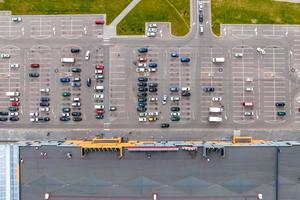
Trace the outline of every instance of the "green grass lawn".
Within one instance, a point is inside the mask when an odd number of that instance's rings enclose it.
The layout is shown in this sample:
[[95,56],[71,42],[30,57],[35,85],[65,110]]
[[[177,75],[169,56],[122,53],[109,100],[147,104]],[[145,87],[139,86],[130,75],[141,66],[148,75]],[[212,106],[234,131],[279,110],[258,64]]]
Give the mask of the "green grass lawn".
[[112,21],[132,0],[5,0],[4,3],[0,3],[0,10],[11,10],[13,14],[17,15],[20,14],[71,14],[99,14],[107,13],[107,24],[111,23]]
[[133,35],[144,34],[145,28],[145,22],[149,22],[153,21],[158,22],[172,22],[172,34],[178,36],[183,36],[189,32],[190,16],[190,5],[189,0],[141,0],[137,6],[117,25],[117,33],[121,35]]
[[212,12],[213,30],[216,35],[220,35],[220,24],[241,24],[239,23],[248,24],[300,24],[300,4],[289,3],[273,1],[274,0],[212,0]]

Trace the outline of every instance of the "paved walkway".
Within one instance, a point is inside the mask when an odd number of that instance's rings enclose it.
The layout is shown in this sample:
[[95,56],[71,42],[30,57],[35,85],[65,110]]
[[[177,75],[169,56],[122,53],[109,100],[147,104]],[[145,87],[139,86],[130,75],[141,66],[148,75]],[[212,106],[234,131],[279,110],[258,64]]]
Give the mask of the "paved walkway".
[[142,0],[133,0],[121,13],[117,16],[111,24],[105,27],[104,28],[104,38],[109,38],[113,36],[113,37],[117,35],[116,28],[117,24],[120,23],[123,18],[141,1]]

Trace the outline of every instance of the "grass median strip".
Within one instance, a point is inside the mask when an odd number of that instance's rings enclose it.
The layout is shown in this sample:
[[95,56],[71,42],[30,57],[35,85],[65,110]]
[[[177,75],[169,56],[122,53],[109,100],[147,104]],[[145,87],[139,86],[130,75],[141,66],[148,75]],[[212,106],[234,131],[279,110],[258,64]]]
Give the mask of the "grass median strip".
[[119,15],[119,13],[133,0],[5,0],[4,3],[0,3],[0,10],[11,10],[13,15],[37,14],[49,14],[47,15],[54,14],[100,14],[107,13],[107,24],[111,23],[115,17]]
[[135,35],[144,34],[145,28],[145,22],[153,22],[151,21],[160,22],[172,22],[172,34],[178,36],[183,36],[189,32],[190,16],[190,0],[150,0],[141,0],[137,6],[118,24],[117,29],[117,33],[121,35]]
[[281,2],[270,0],[212,0],[212,18],[213,30],[216,35],[220,35],[220,24],[300,24],[300,4],[295,3],[291,3]]

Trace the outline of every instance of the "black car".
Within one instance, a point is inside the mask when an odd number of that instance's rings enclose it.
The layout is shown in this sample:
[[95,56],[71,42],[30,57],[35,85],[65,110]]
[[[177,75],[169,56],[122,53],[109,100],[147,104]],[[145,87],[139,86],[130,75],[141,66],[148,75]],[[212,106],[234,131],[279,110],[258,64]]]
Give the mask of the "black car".
[[13,116],[14,117],[10,117],[9,120],[12,121],[19,121],[19,117]]
[[199,22],[202,23],[203,21],[203,14],[204,13],[200,12],[199,17]]
[[147,97],[147,93],[145,92],[140,92],[136,94],[138,95],[136,96],[141,97]]
[[185,96],[191,96],[191,93],[188,91],[182,91],[182,94],[180,95]]
[[69,121],[70,119],[70,117],[61,116],[60,119],[60,121]]
[[137,112],[146,112],[147,111],[147,107],[137,107]]
[[158,85],[158,83],[151,83],[150,82],[149,87],[157,87]]
[[50,98],[48,97],[41,97],[40,100],[43,101],[50,101]]
[[87,81],[87,87],[90,87],[91,85],[91,78],[88,78]]
[[8,112],[0,112],[0,115],[8,115]]
[[140,107],[144,107],[148,104],[145,102],[139,102],[138,105]]
[[138,97],[138,102],[146,102],[147,100],[147,98],[143,97],[139,98]]
[[39,77],[39,73],[35,72],[31,72],[33,73],[29,73],[29,77]]
[[170,120],[171,118],[171,121],[180,121],[180,117],[178,116],[171,116]]
[[177,112],[180,111],[180,107],[172,107],[169,109],[173,112]]
[[43,107],[47,107],[51,104],[48,102],[40,102],[40,106]]
[[43,121],[50,121],[50,118],[48,117],[43,117]]
[[71,71],[75,73],[77,73],[81,72],[81,69],[79,68],[72,68]]
[[139,82],[138,85],[140,87],[147,87],[147,83],[145,82]]
[[157,92],[157,88],[155,87],[150,87],[149,90],[149,92]]
[[157,68],[157,64],[155,63],[150,63],[147,65],[151,68]]
[[215,88],[214,90],[214,87],[207,87],[203,88],[203,91],[206,92],[214,92]]
[[285,105],[285,103],[283,102],[276,102],[275,105],[277,107],[284,107]]
[[149,90],[145,87],[140,87],[139,86],[138,91],[143,92],[147,92]]
[[9,107],[8,110],[12,112],[14,112],[18,111],[18,107]]
[[6,117],[0,117],[0,121],[7,121],[9,119]]
[[138,80],[140,82],[147,82],[148,80],[148,78],[146,77],[139,77]]
[[73,121],[82,121],[82,118],[78,116],[74,116],[76,117],[73,117]]
[[72,116],[81,116],[81,112],[72,112]]
[[166,123],[163,123],[159,126],[162,128],[169,128],[170,124]]
[[80,49],[76,48],[72,48],[71,51],[71,53],[79,53],[80,51]]
[[66,113],[66,112],[70,112],[72,110],[68,107],[64,107],[63,109],[62,107],[62,111]]
[[104,117],[104,115],[100,114],[98,115],[96,115],[95,118],[98,119],[103,119]]

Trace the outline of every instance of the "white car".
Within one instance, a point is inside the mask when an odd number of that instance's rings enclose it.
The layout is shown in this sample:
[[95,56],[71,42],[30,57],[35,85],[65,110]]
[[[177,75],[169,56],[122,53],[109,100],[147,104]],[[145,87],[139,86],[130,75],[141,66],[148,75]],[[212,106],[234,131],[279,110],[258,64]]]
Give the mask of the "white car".
[[19,64],[10,64],[10,68],[19,68]]
[[147,60],[147,58],[141,57],[137,60],[140,62],[146,62]]
[[10,54],[6,54],[2,53],[1,55],[0,53],[0,57],[3,58],[10,58]]
[[72,105],[74,107],[80,107],[81,105],[81,103],[79,102],[73,102]]
[[30,118],[30,122],[38,122],[39,121],[38,118]]
[[243,115],[248,116],[254,116],[254,111],[248,111],[243,113],[245,114]]
[[148,112],[148,116],[158,116],[160,114],[157,112]]
[[31,111],[30,116],[39,116],[39,113],[37,112],[32,112]]
[[49,112],[50,108],[49,110],[49,107],[41,107],[40,110],[42,112]]
[[46,200],[50,199],[50,193],[45,193],[44,198]]
[[40,92],[49,93],[50,92],[50,88],[44,88],[40,89]]
[[203,10],[203,5],[201,1],[199,4],[199,9],[200,11]]
[[164,106],[167,102],[167,95],[163,95],[162,103]]
[[212,97],[212,101],[214,102],[218,102],[222,101],[222,97]]
[[247,77],[245,81],[248,82],[253,82],[253,78],[251,77]]
[[147,36],[150,37],[155,37],[156,35],[156,33],[154,32],[147,32]]
[[157,70],[157,68],[149,68],[149,71],[152,72],[156,72]]
[[103,70],[95,70],[95,74],[103,74]]
[[259,48],[255,49],[263,55],[266,53],[265,50],[261,49],[263,48],[257,47]]
[[258,200],[262,200],[263,198],[263,197],[262,193],[257,193],[257,198]]
[[233,56],[238,57],[243,57],[243,53],[235,53],[235,55]]
[[137,73],[143,72],[146,72],[146,69],[143,67],[140,67],[136,68],[136,70]]
[[9,99],[11,100],[9,101],[14,101],[18,102],[19,100],[19,98],[13,97]]
[[145,117],[139,117],[139,122],[146,122],[147,120],[147,118]]
[[182,87],[182,89],[180,90],[185,91],[190,91],[192,89],[189,87]]
[[172,101],[179,101],[180,99],[180,97],[178,96],[171,96],[170,99]]
[[94,94],[94,99],[104,99],[104,94]]
[[90,58],[90,52],[91,51],[87,50],[85,56],[85,60],[89,60]]
[[156,33],[157,32],[157,28],[148,28],[148,32],[152,32]]
[[157,24],[155,23],[150,23],[149,26],[149,28],[157,28]]
[[147,115],[147,113],[145,112],[141,113],[139,113],[139,116],[142,117],[146,117]]
[[70,115],[70,113],[62,113],[62,116],[65,117],[69,117]]
[[147,67],[147,64],[145,63],[138,63],[138,67]]
[[17,112],[11,112],[10,115],[13,116],[19,116],[19,113]]
[[252,92],[253,91],[253,87],[246,87],[245,90],[247,92]]
[[21,22],[22,20],[22,18],[20,17],[13,17],[11,18],[13,22]]
[[180,116],[180,112],[171,112],[171,116]]
[[149,98],[150,103],[151,102],[155,102],[158,101],[158,97],[153,97]]

